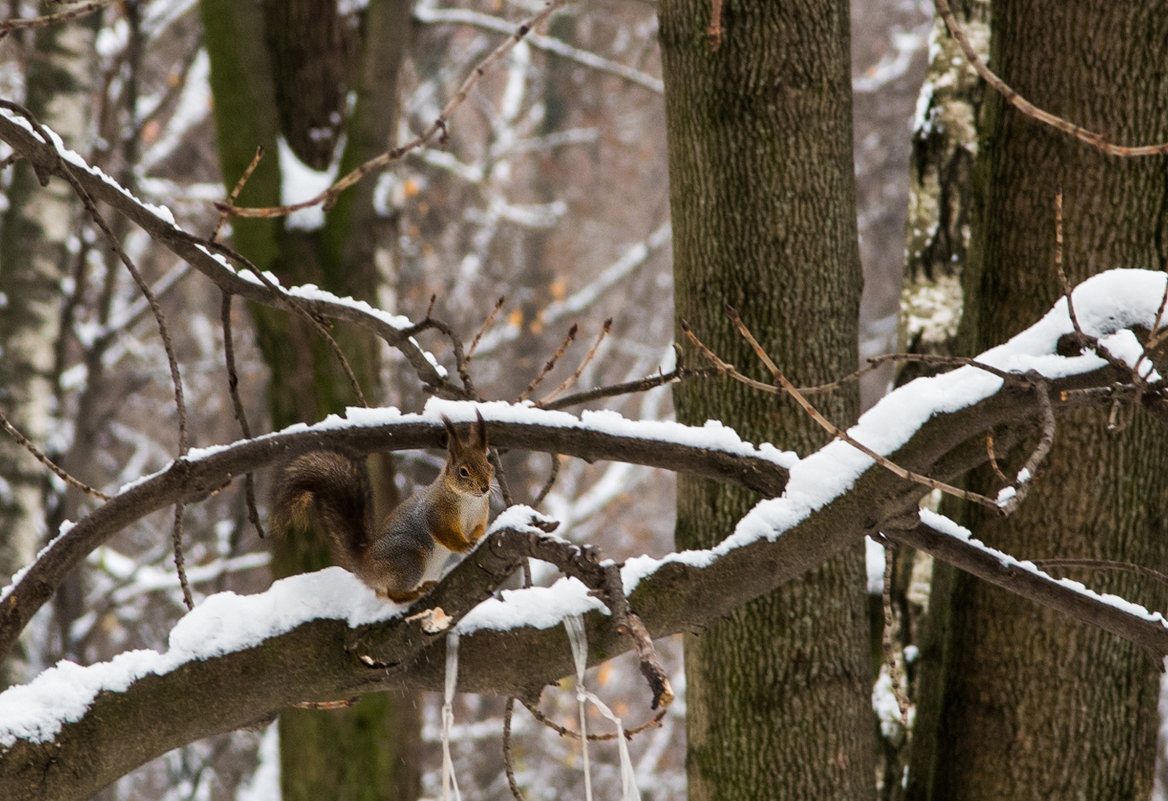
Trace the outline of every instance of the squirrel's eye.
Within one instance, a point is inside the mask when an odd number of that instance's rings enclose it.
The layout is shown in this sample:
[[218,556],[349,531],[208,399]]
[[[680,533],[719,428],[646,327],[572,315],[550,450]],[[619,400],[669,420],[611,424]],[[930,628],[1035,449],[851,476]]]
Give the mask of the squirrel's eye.
[[459,471],[461,477],[465,478],[469,478],[470,474],[468,469],[464,465]]

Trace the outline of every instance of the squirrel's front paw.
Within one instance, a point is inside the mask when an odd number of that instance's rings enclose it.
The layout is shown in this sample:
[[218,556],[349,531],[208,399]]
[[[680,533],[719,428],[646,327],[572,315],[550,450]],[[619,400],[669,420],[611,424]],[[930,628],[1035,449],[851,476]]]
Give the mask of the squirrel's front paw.
[[389,600],[399,604],[409,603],[419,598],[431,590],[438,583],[432,580],[424,582],[412,590],[404,592],[396,592],[386,589],[379,593]]

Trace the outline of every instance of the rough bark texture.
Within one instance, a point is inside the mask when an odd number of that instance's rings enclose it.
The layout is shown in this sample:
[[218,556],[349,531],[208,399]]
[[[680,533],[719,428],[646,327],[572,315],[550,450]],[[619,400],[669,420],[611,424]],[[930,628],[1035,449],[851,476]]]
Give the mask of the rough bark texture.
[[[292,3],[265,3],[263,8],[217,8],[215,21],[206,13],[224,183],[232,186],[260,143],[268,154],[240,203],[274,205],[280,203],[276,135],[283,136],[300,159],[319,168],[330,160],[338,131],[344,126],[347,145],[339,167],[342,173],[386,148],[397,112],[397,74],[408,33],[409,0],[372,1],[363,13],[352,79],[358,98],[350,119],[342,120],[341,78],[351,44],[333,0],[298,0]],[[282,786],[284,799],[412,799],[420,789],[418,762],[420,719],[416,698],[383,693],[344,711],[285,710],[280,719]],[[283,225],[281,221],[239,221],[244,235],[236,244],[263,269],[272,269],[285,284],[313,283],[339,295],[376,301],[377,281],[373,252],[385,225],[372,211],[373,182],[367,181],[346,193],[326,216],[324,228],[310,231]],[[257,307],[253,309],[259,345],[271,370],[269,401],[274,427],[314,420],[359,403],[339,362],[314,328],[298,317]],[[339,329],[333,331],[370,403],[379,397],[377,345],[368,332]],[[273,570],[279,577],[318,568],[330,562],[323,538],[280,539],[273,544]],[[209,0],[204,8],[223,5]],[[266,42],[266,53],[255,43]]]
[[[17,164],[6,194],[7,207],[0,227],[0,409],[21,432],[43,447],[50,424],[49,410],[53,407],[53,369],[60,314],[62,281],[69,272],[69,239],[75,235],[79,203],[68,185],[58,181],[43,189],[29,164]],[[28,63],[26,106],[70,145],[79,147],[85,142],[90,118],[90,92],[94,69],[93,43],[98,17],[83,23],[39,28],[30,44],[39,56]],[[6,435],[0,435],[0,552],[0,582],[31,561],[45,536],[44,473],[31,456]],[[23,656],[16,653],[0,665],[0,687],[23,680]]]
[[[1150,794],[1157,722],[1158,664],[1131,644],[1031,606],[966,576],[955,576],[934,591],[936,639],[924,655],[940,670],[937,682],[924,687],[918,739],[936,746],[914,761],[910,797],[933,799],[997,799],[1146,798]],[[962,337],[968,353],[1013,334],[1061,294],[1055,270],[1054,197],[1060,185],[1064,193],[1064,261],[1072,281],[1110,267],[1161,267],[1165,262],[1165,186],[1168,163],[1161,159],[1119,161],[1023,117],[995,95],[988,99],[974,180],[974,228],[964,285],[967,301]],[[1168,40],[1168,3],[1044,2],[994,2],[992,63],[1006,81],[1039,106],[1108,135],[1113,143],[1156,142],[1168,139],[1168,85],[1163,80],[1163,42]],[[1164,469],[1165,437],[1142,419],[1115,436],[1104,433],[1107,412],[1089,410],[1061,423],[1053,456],[1021,513],[1002,521],[971,514],[973,533],[993,545],[1025,558],[1086,557],[1125,561],[1162,570],[1167,566],[1168,474]],[[1132,574],[1076,574],[1101,589],[1163,609],[1166,593]],[[1021,463],[1017,451],[1002,458],[1007,474]],[[983,475],[974,488],[984,490],[992,483]]]
[[[847,2],[725,4],[720,48],[713,50],[706,40],[712,4],[695,0],[668,0],[660,4],[674,244],[676,310],[717,353],[751,373],[761,373],[757,360],[724,316],[723,304],[732,304],[795,383],[826,382],[855,368],[861,279],[855,222]],[[686,643],[688,774],[690,799],[864,798],[873,791],[863,553],[858,528],[855,544],[793,584],[738,609]],[[793,404],[720,382],[682,384],[675,396],[679,419],[690,424],[718,418],[753,440],[771,440],[807,453],[825,438]],[[679,477],[677,543],[680,548],[708,546],[726,534],[756,499],[746,492]],[[850,390],[822,403],[826,415],[845,425],[854,418],[858,398]]]
[[[951,353],[962,309],[960,278],[966,259],[970,233],[970,176],[977,150],[978,121],[985,91],[984,84],[962,54],[959,46],[948,34],[944,21],[937,15],[930,37],[931,58],[918,107],[910,171],[910,191],[906,235],[906,276],[901,305],[901,332],[903,347],[914,352]],[[953,2],[954,11],[975,47],[987,56],[989,36],[989,0]]]

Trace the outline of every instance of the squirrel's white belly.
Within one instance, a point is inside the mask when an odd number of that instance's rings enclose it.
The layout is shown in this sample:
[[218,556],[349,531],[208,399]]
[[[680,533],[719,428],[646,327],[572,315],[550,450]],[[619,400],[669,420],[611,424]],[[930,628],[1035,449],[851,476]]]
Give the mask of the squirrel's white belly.
[[433,550],[428,557],[423,575],[419,583],[424,583],[430,581],[436,582],[441,578],[453,552],[449,550],[435,541]]

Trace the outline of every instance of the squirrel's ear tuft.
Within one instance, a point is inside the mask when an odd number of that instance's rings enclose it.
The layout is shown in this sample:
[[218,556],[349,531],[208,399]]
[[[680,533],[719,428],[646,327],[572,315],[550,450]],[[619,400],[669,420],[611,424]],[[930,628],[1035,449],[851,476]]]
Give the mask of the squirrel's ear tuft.
[[447,431],[447,448],[450,453],[454,454],[459,451],[461,443],[457,432],[452,422],[445,415],[441,415],[441,419]]
[[473,428],[477,441],[475,444],[480,448],[485,450],[487,447],[487,437],[485,423],[480,411],[476,409],[476,423]]

